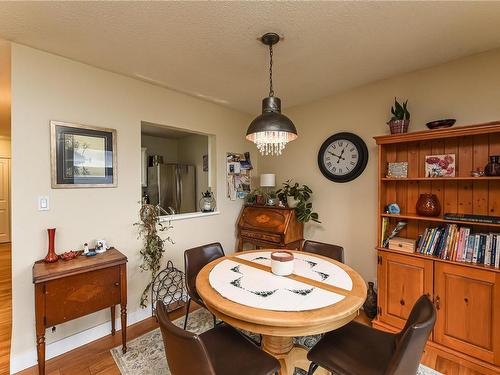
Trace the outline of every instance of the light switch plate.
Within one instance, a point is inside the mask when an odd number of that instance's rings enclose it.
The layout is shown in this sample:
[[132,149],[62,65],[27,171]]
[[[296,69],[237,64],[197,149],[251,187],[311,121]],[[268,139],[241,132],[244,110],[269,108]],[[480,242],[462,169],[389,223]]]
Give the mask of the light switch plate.
[[49,197],[47,196],[39,196],[38,199],[38,210],[41,211],[47,211],[50,209],[49,202]]

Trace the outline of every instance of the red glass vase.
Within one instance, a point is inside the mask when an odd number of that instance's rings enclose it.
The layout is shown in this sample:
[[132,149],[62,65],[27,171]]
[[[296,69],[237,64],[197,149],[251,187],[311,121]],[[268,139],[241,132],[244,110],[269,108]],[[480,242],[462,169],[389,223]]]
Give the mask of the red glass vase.
[[435,217],[440,215],[441,209],[440,202],[435,194],[427,194],[425,193],[420,195],[416,205],[416,210],[419,215],[424,216]]
[[47,263],[52,263],[57,261],[59,257],[58,256],[55,252],[55,236],[56,228],[49,228],[48,230],[47,228],[48,234],[48,252],[44,260]]

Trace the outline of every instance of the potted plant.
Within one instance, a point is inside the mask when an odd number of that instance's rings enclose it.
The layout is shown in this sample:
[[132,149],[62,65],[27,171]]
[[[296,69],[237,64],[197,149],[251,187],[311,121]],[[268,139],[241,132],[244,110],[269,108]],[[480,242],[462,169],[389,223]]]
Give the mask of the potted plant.
[[295,211],[298,221],[306,223],[311,220],[320,223],[319,216],[316,212],[313,212],[312,205],[309,201],[313,192],[306,184],[301,186],[297,183],[292,184],[292,180],[288,180],[282,184],[283,187],[277,191],[277,195],[282,202],[287,204],[291,208],[295,208]]
[[259,188],[254,190],[256,204],[259,205],[265,205],[266,203],[266,195],[264,191],[261,189]]
[[174,243],[169,236],[165,238],[160,237],[159,232],[167,231],[172,228],[169,221],[168,225],[164,225],[159,221],[160,213],[159,207],[149,204],[143,204],[139,212],[140,220],[133,225],[138,226],[139,238],[143,238],[143,247],[140,251],[140,255],[142,259],[140,267],[141,271],[151,271],[151,280],[145,288],[141,296],[140,302],[140,306],[144,308],[147,307],[149,293],[152,283],[160,269],[162,256],[165,250],[164,246],[166,242]]
[[254,191],[250,191],[245,197],[245,203],[248,205],[252,205],[256,203],[256,195]]
[[270,206],[276,206],[278,202],[278,197],[277,192],[273,191],[270,191],[267,195],[267,205]]
[[407,133],[410,120],[410,114],[407,108],[407,104],[408,100],[407,100],[401,105],[395,97],[395,102],[393,107],[391,107],[391,112],[392,116],[389,122],[387,123],[390,127],[391,134]]

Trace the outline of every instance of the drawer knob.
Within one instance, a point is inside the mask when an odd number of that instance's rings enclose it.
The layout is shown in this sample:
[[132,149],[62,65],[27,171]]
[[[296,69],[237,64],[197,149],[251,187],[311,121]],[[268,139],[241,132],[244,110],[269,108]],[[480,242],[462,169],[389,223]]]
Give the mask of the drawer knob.
[[114,286],[115,284],[115,286],[119,286],[119,282],[115,282]]
[[405,303],[404,299],[402,299],[401,298],[400,303],[403,307],[405,304]]
[[464,301],[467,305],[469,301],[467,297],[465,297],[464,300]]

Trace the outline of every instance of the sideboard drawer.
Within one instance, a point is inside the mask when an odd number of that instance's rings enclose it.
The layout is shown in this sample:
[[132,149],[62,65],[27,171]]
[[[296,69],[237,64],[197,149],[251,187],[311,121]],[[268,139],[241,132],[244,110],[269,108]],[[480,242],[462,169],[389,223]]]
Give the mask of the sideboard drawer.
[[241,230],[241,236],[244,237],[262,240],[265,241],[279,243],[281,242],[281,236],[279,235],[272,234],[260,232],[255,232],[247,230]]
[[46,309],[45,315],[46,319],[46,326],[51,326],[86,315],[93,312],[106,308],[112,305],[120,303],[120,271],[118,266],[116,266],[58,279],[52,280],[47,282],[45,287]]

